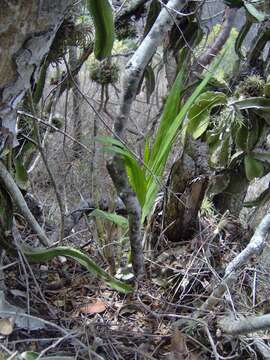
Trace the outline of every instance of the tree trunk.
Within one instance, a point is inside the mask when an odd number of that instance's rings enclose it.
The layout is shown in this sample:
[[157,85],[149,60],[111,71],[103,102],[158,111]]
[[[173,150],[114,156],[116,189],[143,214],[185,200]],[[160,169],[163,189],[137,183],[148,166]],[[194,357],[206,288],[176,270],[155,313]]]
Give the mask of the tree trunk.
[[[77,83],[77,87],[73,86],[72,92],[73,102],[73,107],[72,114],[73,120],[73,137],[79,142],[81,142],[82,132],[82,120],[80,108],[82,100],[82,98],[78,88],[80,88],[80,81],[79,76],[80,75],[76,74],[73,76],[73,80]],[[77,51],[76,47],[72,46],[69,50],[69,55],[70,69],[72,69],[76,67],[78,61],[77,56]],[[73,147],[74,157],[78,157],[81,149],[80,145],[74,142]]]
[[[8,128],[12,135],[16,135],[16,109],[23,98],[26,92],[36,81],[38,77],[41,64],[50,47],[57,30],[61,23],[71,0],[49,0],[45,1],[39,0],[22,0],[14,2],[5,1],[1,8],[0,17],[0,120],[2,129],[0,129],[1,142],[0,147],[4,147],[5,138],[3,128]],[[15,139],[14,144],[17,144]]]
[[227,188],[219,194],[214,197],[214,203],[217,210],[221,213],[223,213],[228,210],[231,214],[237,217],[239,216],[239,214],[243,207],[243,203],[248,189],[249,183],[246,177],[244,169],[239,168],[231,171],[229,175],[230,175],[230,180]]
[[208,179],[210,172],[208,165],[207,145],[200,142],[195,142],[190,139],[189,149],[185,151],[183,156],[174,163],[172,168],[168,183],[167,199],[165,200],[164,223],[164,230],[168,240],[176,242],[189,238],[196,228],[197,217],[208,183]]

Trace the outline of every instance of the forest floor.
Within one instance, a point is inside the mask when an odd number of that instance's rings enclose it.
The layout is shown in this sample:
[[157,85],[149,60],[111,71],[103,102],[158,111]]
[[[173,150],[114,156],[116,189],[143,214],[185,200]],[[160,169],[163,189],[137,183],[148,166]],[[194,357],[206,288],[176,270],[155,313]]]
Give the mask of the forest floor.
[[[159,233],[158,242],[145,256],[146,266],[146,278],[137,285],[133,293],[125,295],[111,289],[66,257],[59,257],[48,263],[30,266],[22,255],[18,261],[10,258],[4,262],[5,283],[6,291],[1,293],[0,309],[14,313],[4,322],[0,322],[2,357],[7,358],[5,351],[9,351],[9,358],[44,358],[53,360],[90,359],[163,359],[180,360],[221,359],[261,359],[254,338],[268,340],[268,335],[262,334],[233,337],[222,334],[219,329],[218,320],[226,314],[243,315],[264,313],[269,303],[259,291],[260,284],[254,286],[254,272],[256,268],[256,262],[243,269],[237,282],[215,309],[206,313],[196,322],[187,322],[210,294],[214,284],[224,275],[224,266],[238,253],[244,248],[249,240],[241,224],[229,217],[222,218],[202,216],[200,220],[200,232],[189,241],[179,244],[169,244]],[[108,262],[102,251],[93,240],[81,237],[81,245],[78,247],[91,256],[103,269],[110,270]],[[21,219],[17,227],[29,238],[31,234]],[[85,225],[83,220],[76,230],[78,236]],[[159,223],[157,217],[153,225],[158,233]],[[70,245],[67,239],[65,244]]]

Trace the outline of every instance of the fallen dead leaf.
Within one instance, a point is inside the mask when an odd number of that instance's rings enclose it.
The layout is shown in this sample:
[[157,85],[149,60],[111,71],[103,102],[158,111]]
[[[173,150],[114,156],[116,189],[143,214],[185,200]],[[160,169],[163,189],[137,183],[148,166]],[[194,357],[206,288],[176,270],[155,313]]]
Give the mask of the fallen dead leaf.
[[186,342],[186,336],[183,334],[177,329],[175,329],[172,335],[171,342],[171,348],[170,359],[173,360],[186,360],[188,355],[188,350]]
[[10,318],[6,318],[4,319],[0,319],[0,334],[6,336],[10,335],[13,331],[14,325],[14,321]]
[[190,353],[189,355],[189,359],[187,360],[201,360],[202,358],[200,354],[198,353]]
[[106,309],[106,303],[100,300],[98,300],[92,303],[81,306],[78,310],[78,313],[91,314],[101,313],[105,311]]
[[198,360],[202,359],[200,354],[196,352],[191,352],[187,345],[187,339],[186,335],[180,332],[179,329],[175,329],[172,335],[171,340],[171,351],[169,355],[169,359],[172,360]]

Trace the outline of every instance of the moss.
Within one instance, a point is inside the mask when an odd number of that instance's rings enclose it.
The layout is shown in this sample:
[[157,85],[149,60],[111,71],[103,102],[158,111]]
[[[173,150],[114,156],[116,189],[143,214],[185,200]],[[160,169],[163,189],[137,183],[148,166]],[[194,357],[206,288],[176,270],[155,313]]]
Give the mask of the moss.
[[265,83],[264,79],[257,75],[253,75],[249,76],[244,80],[240,82],[236,88],[235,92],[235,96],[239,98],[240,97],[255,97],[262,96],[264,95],[264,91]]

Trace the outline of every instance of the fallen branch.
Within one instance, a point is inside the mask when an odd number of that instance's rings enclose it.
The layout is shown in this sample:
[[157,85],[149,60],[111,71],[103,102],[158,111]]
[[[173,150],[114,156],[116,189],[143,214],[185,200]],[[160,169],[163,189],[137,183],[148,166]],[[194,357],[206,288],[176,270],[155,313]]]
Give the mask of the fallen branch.
[[256,255],[260,255],[266,245],[266,239],[268,234],[270,230],[270,212],[268,212],[261,221],[256,230],[249,243],[246,248],[231,261],[228,265],[225,271],[225,275],[223,279],[219,285],[214,289],[212,293],[201,307],[199,311],[211,310],[220,302],[226,290],[232,285],[233,281],[237,275],[238,270],[250,260],[252,256]]
[[232,335],[239,335],[246,334],[254,332],[261,330],[269,330],[270,328],[270,314],[265,314],[267,315],[255,316],[250,316],[242,319],[236,320],[234,318],[230,317],[223,318],[223,319],[219,321],[219,326],[222,331],[227,334]]
[[14,202],[32,229],[36,234],[41,242],[45,246],[49,246],[50,242],[43,230],[38,223],[33,215],[29,209],[25,200],[22,194],[11,175],[6,168],[4,164],[0,160],[0,180],[4,187],[9,193]]
[[[167,4],[166,8],[162,9],[153,26],[126,66],[123,78],[123,87],[118,115],[115,120],[114,128],[115,138],[123,138],[125,128],[131,109],[132,104],[135,98],[140,80],[147,65],[151,59],[159,45],[171,27],[174,21],[174,10],[180,11],[187,2],[184,0],[170,0]],[[131,246],[132,262],[134,272],[137,278],[144,276],[144,268],[143,251],[141,233],[141,210],[139,202],[134,192],[129,185],[128,179],[123,158],[119,155],[115,155],[112,160],[108,162],[107,166],[108,170],[119,196],[125,205],[128,214],[129,222],[129,237]]]

